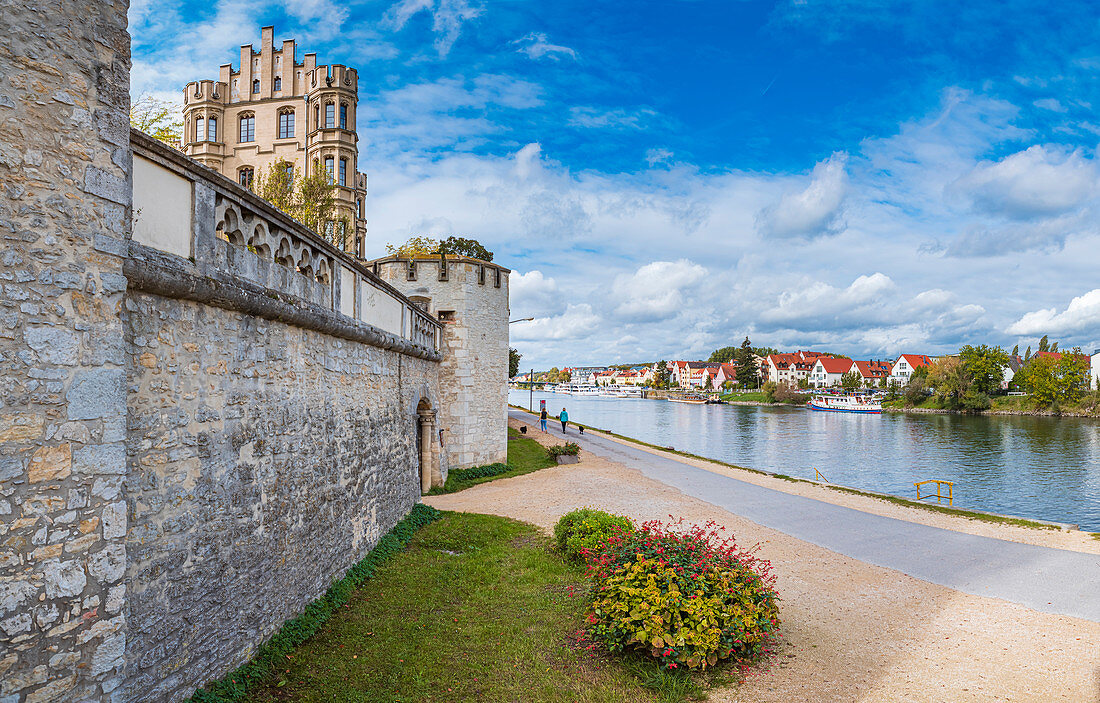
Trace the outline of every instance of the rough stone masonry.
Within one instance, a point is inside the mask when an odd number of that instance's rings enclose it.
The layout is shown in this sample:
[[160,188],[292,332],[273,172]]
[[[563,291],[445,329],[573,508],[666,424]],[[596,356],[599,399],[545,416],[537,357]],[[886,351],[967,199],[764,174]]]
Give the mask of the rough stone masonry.
[[[492,287],[493,303],[473,303],[481,347],[447,341],[466,338],[460,324],[447,332],[442,358],[305,299],[293,304],[294,322],[266,312],[295,300],[294,291],[309,288],[292,267],[275,277],[288,283],[279,291],[208,275],[209,251],[196,251],[197,259],[148,252],[131,240],[133,159],[128,122],[129,54],[125,2],[54,1],[4,5],[0,50],[0,703],[71,701],[178,701],[247,660],[254,648],[364,555],[419,498],[423,457],[446,454],[418,422],[418,411],[456,419],[456,455],[473,456],[465,438],[481,435],[498,456],[505,446],[504,374],[482,394],[463,394],[458,412],[446,412],[448,378],[470,378],[454,348],[482,367],[473,377],[495,378],[507,366],[507,280]],[[233,195],[234,184],[194,170],[194,193]],[[214,220],[199,222],[206,206],[196,197],[194,229],[213,242]],[[202,280],[216,300],[201,300],[191,283]],[[185,277],[156,290],[174,271]],[[232,257],[255,256],[238,247]]]

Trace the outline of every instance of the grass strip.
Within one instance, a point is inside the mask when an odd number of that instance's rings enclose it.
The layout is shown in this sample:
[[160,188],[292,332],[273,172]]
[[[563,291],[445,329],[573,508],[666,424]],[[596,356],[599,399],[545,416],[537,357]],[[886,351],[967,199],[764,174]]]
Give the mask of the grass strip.
[[418,504],[381,539],[365,557],[350,568],[343,578],[333,582],[325,594],[308,605],[302,614],[286,622],[270,640],[259,647],[253,659],[220,680],[209,684],[192,696],[191,703],[235,703],[244,699],[251,690],[268,679],[276,669],[276,662],[281,667],[293,650],[314,635],[338,608],[346,604],[356,589],[375,574],[378,568],[402,551],[419,530],[442,517],[441,511],[424,504]]
[[[586,430],[592,430],[660,451],[708,462],[747,472],[793,482],[808,483],[832,490],[849,493],[913,508],[942,513],[973,520],[1001,524],[1008,524],[1031,529],[1052,530],[1059,531],[1061,526],[1020,518],[966,510],[919,502],[901,497],[819,482],[737,465],[720,460],[689,453],[665,446],[661,446],[591,426],[583,425]],[[511,405],[514,409],[531,412],[521,406]]]
[[549,457],[545,448],[533,439],[522,435],[510,427],[508,433],[508,441],[507,464],[495,464],[467,469],[453,469],[449,471],[447,480],[443,486],[433,488],[427,495],[437,495],[457,492],[473,486],[490,481],[518,476],[556,465],[556,461]]
[[362,589],[316,635],[280,663],[279,674],[250,695],[247,703],[396,702],[439,703],[461,701],[522,701],[526,703],[602,703],[678,701],[698,696],[717,679],[661,672],[653,660],[603,654],[577,635],[583,626],[587,603],[584,567],[566,562],[551,546],[550,539],[531,525],[498,516],[447,512],[443,519],[422,529],[404,551]]

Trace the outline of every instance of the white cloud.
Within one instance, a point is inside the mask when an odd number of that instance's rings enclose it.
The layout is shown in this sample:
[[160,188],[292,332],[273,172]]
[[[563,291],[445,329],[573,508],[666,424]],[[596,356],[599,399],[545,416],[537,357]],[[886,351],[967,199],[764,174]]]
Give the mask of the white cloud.
[[641,267],[631,274],[617,275],[611,289],[618,303],[615,309],[616,314],[628,319],[655,321],[665,320],[680,313],[687,304],[687,295],[707,274],[706,269],[683,258],[675,262],[657,261]]
[[536,317],[534,321],[514,324],[510,334],[513,340],[533,342],[575,340],[593,332],[601,325],[601,318],[592,311],[592,307],[586,303],[569,305],[562,314],[546,317]]
[[567,305],[554,278],[546,277],[539,269],[524,273],[513,271],[509,278],[509,302],[513,315],[518,317],[535,316],[546,317],[562,313]]
[[1065,310],[1060,312],[1055,308],[1043,309],[1026,313],[1006,330],[1007,334],[1024,336],[1033,335],[1091,333],[1100,333],[1100,289],[1095,289],[1073,298]]
[[894,282],[884,274],[877,272],[871,275],[861,275],[845,288],[841,289],[820,281],[798,286],[794,289],[783,292],[773,307],[761,311],[760,317],[762,321],[781,324],[801,323],[809,325],[818,325],[818,329],[826,328],[839,321],[847,325],[858,319],[867,320],[868,307],[873,306],[884,309],[882,297],[895,288]]
[[608,109],[586,106],[577,106],[570,108],[570,118],[568,124],[575,127],[599,129],[626,130],[636,130],[643,131],[650,128],[660,117],[656,111],[648,108],[626,109]]
[[1047,110],[1059,113],[1064,113],[1068,111],[1066,107],[1058,100],[1054,98],[1045,98],[1043,99],[1035,100],[1032,104],[1037,107]]
[[521,38],[510,43],[518,47],[516,51],[536,60],[543,58],[557,61],[565,57],[577,60],[577,52],[571,48],[550,43],[547,34],[540,32],[532,32]]
[[675,154],[670,150],[665,148],[651,148],[646,151],[645,158],[647,162],[650,166],[654,166],[658,164],[671,162]]
[[825,235],[835,234],[844,228],[842,207],[848,188],[848,178],[845,170],[847,154],[835,153],[828,159],[817,164],[813,170],[810,184],[800,191],[788,192],[776,203],[761,210],[756,217],[756,231],[764,237],[791,238],[812,238]]
[[983,161],[971,172],[956,182],[955,189],[970,199],[976,209],[993,215],[1019,219],[1028,219],[1062,214],[1077,208],[1096,195],[1098,175],[1096,165],[1091,159],[1086,159],[1079,150],[1069,151],[1061,147],[1034,145],[1023,151],[1013,154],[995,162]]
[[470,4],[467,0],[401,0],[389,8],[383,19],[383,24],[397,31],[403,29],[409,20],[418,13],[425,12],[432,16],[432,29],[436,36],[434,46],[440,57],[446,56],[460,35],[463,24],[480,16],[484,11],[482,7]]

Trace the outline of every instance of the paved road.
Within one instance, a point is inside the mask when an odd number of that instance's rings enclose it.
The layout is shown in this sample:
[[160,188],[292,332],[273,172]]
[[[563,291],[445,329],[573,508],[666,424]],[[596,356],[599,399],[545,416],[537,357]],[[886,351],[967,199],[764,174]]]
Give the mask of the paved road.
[[[1100,556],[998,540],[879,516],[759,486],[623,444],[591,432],[579,437],[575,426],[570,426],[567,438],[582,445],[586,450],[641,471],[644,475],[752,521],[859,560],[903,572],[911,576],[971,594],[1000,598],[1043,612],[1068,615],[1100,623]],[[532,416],[510,409],[510,416],[531,423]],[[548,422],[554,436],[562,436],[559,422]]]

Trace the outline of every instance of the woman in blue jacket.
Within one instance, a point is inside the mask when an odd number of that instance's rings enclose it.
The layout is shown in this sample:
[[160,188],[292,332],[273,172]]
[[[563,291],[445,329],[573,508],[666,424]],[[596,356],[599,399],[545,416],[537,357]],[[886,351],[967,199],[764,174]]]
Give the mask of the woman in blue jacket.
[[566,432],[566,428],[569,418],[568,414],[564,406],[559,415],[559,419],[561,422],[563,434]]

